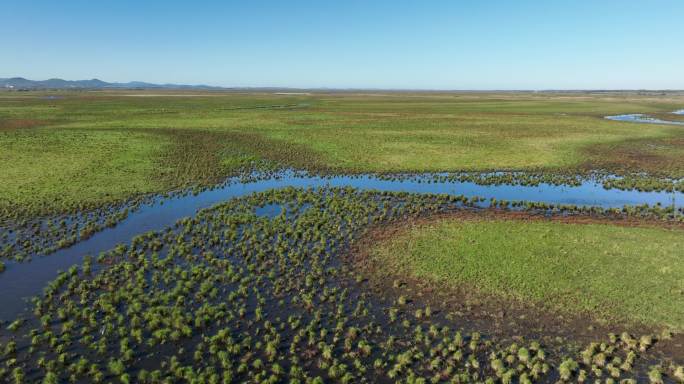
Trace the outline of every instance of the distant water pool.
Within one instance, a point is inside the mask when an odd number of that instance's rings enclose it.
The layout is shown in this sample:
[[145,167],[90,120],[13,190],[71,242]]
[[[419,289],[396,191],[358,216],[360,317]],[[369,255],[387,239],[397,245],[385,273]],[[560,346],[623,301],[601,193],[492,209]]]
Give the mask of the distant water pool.
[[[605,118],[609,120],[640,123],[655,124],[678,125],[684,126],[684,121],[675,121],[665,120],[648,116],[644,114],[624,114],[622,115],[606,116]],[[673,114],[684,115],[684,110],[673,111]]]

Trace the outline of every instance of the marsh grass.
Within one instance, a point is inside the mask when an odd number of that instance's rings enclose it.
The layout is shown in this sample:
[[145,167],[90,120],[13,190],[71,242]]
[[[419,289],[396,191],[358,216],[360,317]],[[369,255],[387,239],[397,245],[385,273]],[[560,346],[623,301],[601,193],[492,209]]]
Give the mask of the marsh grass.
[[[477,329],[460,329],[417,295],[379,297],[365,290],[367,282],[339,256],[371,225],[390,225],[468,205],[454,196],[362,191],[346,188],[299,189],[287,188],[254,194],[224,202],[158,231],[147,232],[58,274],[32,302],[32,310],[0,330],[0,382],[163,382],[345,383],[368,382],[548,382],[562,375],[569,380],[611,376],[627,380],[645,374],[646,355],[661,339],[651,336],[611,335],[608,341],[592,343],[582,355],[571,350],[554,348],[522,337],[500,340]],[[288,208],[275,216],[257,216],[255,208],[275,205]],[[661,365],[661,379],[677,375],[677,367]],[[617,364],[629,361],[629,370],[615,370]],[[397,282],[398,290],[409,287]]]
[[[597,95],[469,94],[396,94],[380,96],[353,94],[315,94],[307,96],[225,93],[196,94],[186,97],[130,97],[127,92],[63,92],[58,99],[43,99],[41,93],[0,93],[0,168],[5,172],[0,188],[0,207],[41,205],[59,208],[77,203],[109,203],[145,193],[166,191],[179,185],[206,184],[254,162],[267,162],[271,166],[329,170],[337,172],[388,172],[530,170],[553,172],[585,171],[588,167],[625,171],[648,171],[663,176],[683,176],[681,145],[682,130],[671,127],[603,121],[602,115],[632,112],[667,112],[680,108],[684,100],[632,95]],[[627,148],[643,149],[625,156]],[[661,150],[663,142],[670,146]]]
[[437,281],[515,300],[522,300],[565,312],[588,313],[594,317],[648,324],[654,326],[684,329],[684,287],[681,283],[684,269],[681,259],[684,242],[684,231],[680,229],[617,226],[608,224],[566,223],[551,220],[531,221],[508,219],[453,218],[411,227],[397,237],[375,247],[370,253],[389,270],[397,270],[415,277]]

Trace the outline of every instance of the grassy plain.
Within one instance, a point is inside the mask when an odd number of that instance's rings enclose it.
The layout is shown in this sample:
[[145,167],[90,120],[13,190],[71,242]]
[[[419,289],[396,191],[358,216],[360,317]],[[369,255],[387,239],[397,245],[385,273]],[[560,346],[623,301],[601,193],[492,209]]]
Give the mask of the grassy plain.
[[406,275],[505,299],[516,300],[539,305],[566,313],[591,313],[600,317],[637,323],[684,329],[684,265],[681,261],[684,233],[682,229],[619,226],[602,223],[570,223],[547,220],[525,221],[515,219],[471,218],[448,218],[411,227],[368,252],[372,257],[390,270],[397,270],[399,275]]
[[24,206],[111,202],[138,194],[162,191],[188,184],[206,184],[217,180],[254,159],[268,160],[276,164],[319,170],[355,172],[526,170],[569,171],[604,168],[616,171],[635,170],[670,176],[684,176],[684,128],[615,122],[602,120],[603,115],[623,113],[665,113],[684,106],[682,95],[644,96],[634,94],[422,93],[278,95],[266,93],[191,93],[136,91],[106,92],[0,92],[0,167],[4,175],[0,190],[0,204]]

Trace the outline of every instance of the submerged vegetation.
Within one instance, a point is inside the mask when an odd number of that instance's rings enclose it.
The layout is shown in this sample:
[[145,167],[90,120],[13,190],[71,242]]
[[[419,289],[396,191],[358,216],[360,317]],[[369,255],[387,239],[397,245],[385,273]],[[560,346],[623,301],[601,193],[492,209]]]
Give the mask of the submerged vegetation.
[[96,233],[106,228],[111,228],[128,216],[129,212],[136,210],[140,203],[140,200],[120,205],[107,205],[93,211],[87,211],[56,215],[40,218],[28,219],[17,216],[13,219],[8,219],[4,224],[0,233],[0,259],[10,258],[16,261],[23,261],[35,255],[44,255],[52,253],[57,250],[68,247],[80,241],[86,240]]
[[[227,180],[212,187],[186,189],[165,194],[133,199],[120,205],[108,204],[96,210],[25,219],[18,215],[6,221],[0,233],[0,259],[7,258],[16,261],[30,260],[32,256],[48,254],[86,240],[98,232],[115,226],[121,221],[140,210],[154,210],[163,218],[177,214],[177,210],[189,212],[182,207],[195,204],[197,209],[210,206],[210,201],[220,202],[222,195],[242,194],[242,188],[248,185],[259,190],[275,182],[285,185],[303,185],[326,187],[329,181],[366,190],[376,182],[383,182],[385,190],[401,191],[418,187],[422,193],[431,193],[458,190],[471,183],[493,187],[503,185],[502,195],[516,195],[515,186],[521,186],[517,191],[531,197],[537,197],[540,191],[533,187],[550,188],[548,198],[551,202],[485,198],[472,194],[455,196],[480,208],[495,207],[516,210],[559,212],[565,214],[589,213],[596,215],[608,215],[623,214],[634,217],[672,221],[684,221],[684,208],[669,201],[670,195],[661,195],[659,200],[652,200],[647,196],[637,196],[634,201],[639,205],[614,205],[622,200],[604,200],[605,207],[599,207],[588,204],[597,190],[602,190],[597,181],[592,185],[576,177],[550,176],[535,174],[509,173],[483,174],[452,174],[327,176],[322,178],[314,178],[303,172],[257,172]],[[583,187],[575,197],[587,201],[583,204],[565,204],[552,202],[572,199],[554,194],[553,187]],[[159,221],[151,220],[151,229],[160,228],[173,222],[171,218]],[[495,193],[493,189],[484,192]]]
[[[376,297],[365,290],[365,278],[338,256],[370,226],[456,209],[469,203],[455,196],[365,192],[348,189],[305,190],[288,188],[257,194],[215,206],[162,231],[140,234],[128,245],[120,245],[58,275],[33,302],[33,310],[0,331],[3,355],[0,379],[17,383],[39,379],[43,382],[70,381],[140,383],[185,382],[280,382],[299,383],[332,382],[522,382],[608,378],[633,381],[645,374],[662,379],[678,377],[682,368],[673,363],[655,361],[649,352],[670,335],[607,335],[605,340],[590,344],[583,350],[521,338],[499,340],[463,324],[454,324],[416,297]],[[272,216],[257,216],[255,207],[281,207]]]

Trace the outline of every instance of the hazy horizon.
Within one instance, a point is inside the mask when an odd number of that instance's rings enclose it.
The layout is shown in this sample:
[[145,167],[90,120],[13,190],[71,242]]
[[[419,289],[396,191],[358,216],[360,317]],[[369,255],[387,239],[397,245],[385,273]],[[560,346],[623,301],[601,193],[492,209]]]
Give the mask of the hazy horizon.
[[628,92],[633,91],[662,92],[683,92],[684,88],[679,89],[675,88],[633,88],[614,89],[588,88],[584,89],[576,88],[556,89],[552,88],[544,89],[451,89],[444,88],[442,89],[434,88],[364,88],[360,87],[348,88],[321,87],[311,88],[302,87],[268,86],[220,86],[213,84],[201,83],[203,84],[184,84],[169,82],[152,82],[144,80],[135,80],[116,82],[111,82],[106,79],[94,78],[83,78],[67,79],[57,76],[41,79],[31,79],[24,76],[0,76],[1,79],[23,78],[30,81],[45,81],[52,80],[81,81],[98,80],[109,83],[125,84],[130,83],[146,83],[154,85],[205,86],[211,88],[228,90],[233,89],[263,89],[313,91],[323,91],[327,90],[336,91],[377,91],[400,92],[404,91],[411,92],[552,92],[556,91],[561,92]]
[[0,66],[1,78],[18,76],[34,80],[57,78],[76,80],[97,78],[109,82],[141,81],[150,83],[201,84],[224,87],[328,89],[471,91],[552,90],[684,90],[684,79],[680,67],[684,60],[684,50],[676,48],[684,42],[684,3],[675,0],[637,1],[578,1],[569,3],[530,1],[479,1],[411,3],[349,1],[339,5],[300,1],[285,4],[273,1],[243,3],[206,1],[201,4],[171,1],[138,3],[127,1],[108,3],[35,1],[30,3],[10,0],[3,7],[7,16],[0,26],[1,41],[6,53]]

